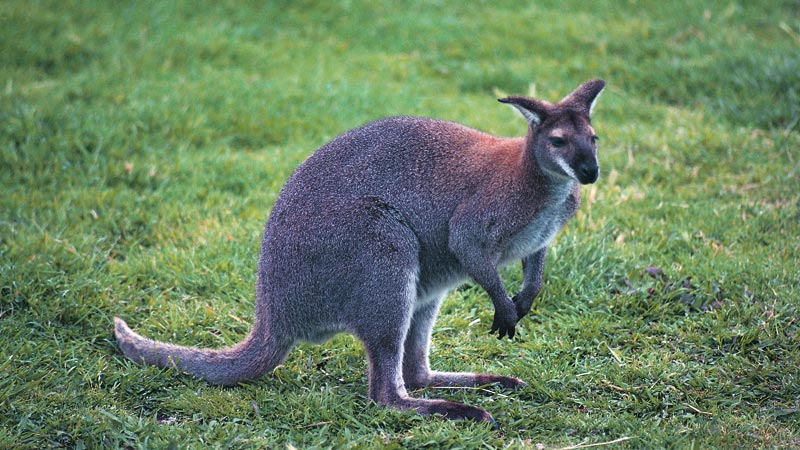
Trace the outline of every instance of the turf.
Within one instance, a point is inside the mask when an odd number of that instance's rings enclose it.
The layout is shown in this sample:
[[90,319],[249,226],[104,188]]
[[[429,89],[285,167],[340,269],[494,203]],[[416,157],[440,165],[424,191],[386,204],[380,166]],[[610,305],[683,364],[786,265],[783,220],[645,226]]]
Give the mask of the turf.
[[[129,2],[7,1],[0,3],[0,448],[553,448],[599,444],[614,448],[786,448],[800,446],[800,151],[800,4],[795,0],[764,2],[557,1],[313,2]],[[379,117],[403,114],[450,119],[503,136],[524,134],[524,121],[494,100],[503,93],[530,94],[555,101],[584,80],[602,76],[609,84],[595,111],[594,124],[601,138],[601,180],[583,189],[584,202],[577,217],[560,234],[548,255],[544,289],[512,342],[487,336],[493,312],[485,292],[469,284],[449,295],[435,329],[431,361],[438,369],[491,371],[523,378],[531,385],[516,393],[493,387],[459,390],[428,389],[415,395],[462,401],[491,411],[500,430],[472,423],[455,423],[384,409],[367,401],[364,348],[345,334],[319,346],[301,345],[269,377],[235,388],[214,387],[176,372],[137,365],[122,358],[111,335],[111,317],[120,315],[144,335],[183,344],[223,347],[239,341],[249,329],[260,232],[283,182],[311,151],[343,131]],[[519,267],[502,272],[511,293],[520,286]]]

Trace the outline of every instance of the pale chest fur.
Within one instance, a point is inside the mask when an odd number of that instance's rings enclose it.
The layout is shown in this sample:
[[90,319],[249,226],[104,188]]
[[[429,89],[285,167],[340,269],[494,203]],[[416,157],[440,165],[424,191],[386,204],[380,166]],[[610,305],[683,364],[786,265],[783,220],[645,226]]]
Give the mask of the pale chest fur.
[[528,224],[508,239],[501,258],[501,263],[506,263],[530,255],[547,246],[553,239],[557,233],[575,213],[580,203],[579,191],[570,183],[552,194],[553,198],[535,213]]

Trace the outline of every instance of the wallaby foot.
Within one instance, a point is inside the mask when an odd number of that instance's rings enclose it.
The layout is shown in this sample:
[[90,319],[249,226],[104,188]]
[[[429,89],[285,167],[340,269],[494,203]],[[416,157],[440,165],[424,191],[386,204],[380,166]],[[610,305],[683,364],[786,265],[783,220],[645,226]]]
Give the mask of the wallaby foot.
[[428,302],[426,306],[415,311],[411,323],[404,345],[403,379],[406,387],[415,389],[430,386],[479,386],[497,384],[509,389],[516,389],[526,386],[525,382],[517,378],[505,376],[480,373],[431,371],[429,363],[429,350],[432,330],[443,296]]
[[514,377],[481,373],[459,372],[450,372],[430,371],[425,375],[417,375],[413,377],[407,377],[406,382],[407,387],[412,388],[419,388],[431,386],[463,386],[468,387],[490,385],[496,384],[508,389],[518,389],[527,386],[526,382]]
[[371,365],[369,398],[379,404],[401,410],[414,410],[423,415],[439,415],[450,420],[471,420],[489,423],[496,428],[497,424],[489,413],[479,408],[449,401],[434,399],[422,399],[409,397],[404,385],[399,381],[398,372],[391,367],[381,367],[382,363],[373,360]]
[[395,399],[394,401],[383,403],[379,401],[377,402],[400,410],[414,410],[423,415],[439,415],[449,420],[473,420],[477,422],[484,422],[492,424],[493,427],[497,428],[497,423],[489,413],[483,409],[445,400],[431,399],[423,399],[407,397]]
[[[369,398],[378,404],[401,410],[413,410],[423,415],[438,415],[450,420],[470,420],[489,423],[496,427],[496,423],[490,414],[482,409],[458,403],[435,399],[422,399],[409,397],[405,385],[402,366],[403,340],[406,330],[402,327],[363,327],[361,331],[356,333],[362,339],[370,363],[369,378]],[[399,307],[404,302],[399,298],[388,304],[395,305],[395,315],[398,319],[391,323],[408,324],[409,320],[403,320],[410,312],[410,308]],[[384,284],[389,285],[389,279]]]

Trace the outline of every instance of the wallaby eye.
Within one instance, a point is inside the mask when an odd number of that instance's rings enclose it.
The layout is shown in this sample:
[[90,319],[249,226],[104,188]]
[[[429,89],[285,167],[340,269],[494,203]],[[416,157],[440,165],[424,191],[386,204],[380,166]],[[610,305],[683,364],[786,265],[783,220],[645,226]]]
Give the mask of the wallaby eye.
[[594,135],[590,137],[592,143],[595,144],[598,142],[599,138],[598,136]]
[[552,146],[556,148],[563,147],[566,143],[566,142],[563,138],[557,137],[552,137],[548,140]]

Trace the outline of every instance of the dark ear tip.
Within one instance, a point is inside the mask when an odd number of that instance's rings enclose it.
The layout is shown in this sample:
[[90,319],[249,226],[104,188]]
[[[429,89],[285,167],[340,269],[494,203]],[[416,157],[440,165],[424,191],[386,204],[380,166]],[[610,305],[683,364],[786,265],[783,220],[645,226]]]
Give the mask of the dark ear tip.
[[606,82],[602,79],[597,78],[597,79],[590,80],[589,83],[591,83],[595,85],[599,88],[601,89],[605,87],[606,86]]

